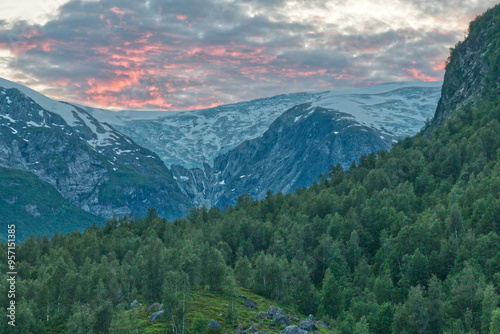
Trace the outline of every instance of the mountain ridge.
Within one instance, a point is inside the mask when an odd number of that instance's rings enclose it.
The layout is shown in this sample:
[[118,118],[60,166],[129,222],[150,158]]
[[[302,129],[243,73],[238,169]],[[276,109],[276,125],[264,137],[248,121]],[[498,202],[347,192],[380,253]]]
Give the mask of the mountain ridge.
[[[191,112],[183,111],[170,114],[181,119],[180,123],[166,124],[173,121],[159,112],[133,114],[129,111],[113,112],[52,100],[24,86],[0,79],[0,165],[32,172],[53,186],[71,203],[95,215],[107,218],[132,214],[145,215],[149,207],[155,207],[161,215],[173,219],[186,214],[192,205],[220,206],[234,205],[238,197],[246,193],[262,199],[268,191],[288,193],[310,185],[338,162],[344,169],[362,156],[381,149],[389,149],[392,143],[407,135],[418,131],[430,114],[437,101],[439,82],[427,83],[399,82],[358,89],[288,94]],[[161,139],[148,148],[135,141],[155,140],[159,134],[173,146],[179,144],[177,154],[186,161],[193,161],[197,156],[201,157],[201,167],[173,164],[168,167],[154,149],[161,144]],[[126,124],[132,124],[131,130],[146,128],[146,132],[137,132],[133,138],[122,132]],[[176,131],[167,132],[163,124]]]
[[[260,137],[279,116],[289,109],[297,105],[310,102],[325,108],[334,108],[353,115],[359,123],[379,129],[387,128],[388,132],[402,137],[415,134],[433,114],[439,97],[442,82],[395,82],[360,88],[312,92],[291,93],[205,109],[186,111],[164,112],[160,111],[148,112],[121,111],[115,112],[87,107],[82,107],[100,121],[111,125],[141,145],[157,153],[169,168],[173,163],[187,168],[202,167],[204,163],[212,166],[216,157],[235,148],[242,142]],[[379,116],[389,117],[400,121],[393,124]]]
[[56,187],[61,194],[72,203],[96,215],[109,218],[116,214],[121,216],[134,211],[139,214],[144,214],[148,211],[144,207],[150,200],[150,206],[158,206],[159,212],[170,217],[179,216],[188,210],[187,200],[182,195],[170,172],[154,153],[140,146],[108,125],[99,122],[82,109],[69,104],[53,101],[39,94],[15,84],[1,80],[0,85],[0,151],[0,162],[2,166],[33,172],[44,181]]

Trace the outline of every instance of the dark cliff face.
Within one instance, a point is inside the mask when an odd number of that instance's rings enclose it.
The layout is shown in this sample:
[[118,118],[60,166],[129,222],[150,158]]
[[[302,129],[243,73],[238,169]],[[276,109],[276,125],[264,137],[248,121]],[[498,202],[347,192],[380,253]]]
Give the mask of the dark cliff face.
[[35,173],[41,180],[53,185],[70,203],[98,216],[109,218],[116,214],[120,216],[132,212],[139,214],[145,214],[148,208],[154,206],[162,214],[168,217],[178,217],[188,210],[187,199],[181,192],[170,172],[157,156],[150,151],[141,147],[106,124],[102,124],[80,108],[67,105],[75,121],[70,124],[59,114],[47,110],[17,89],[0,88],[0,165]]
[[483,94],[484,90],[492,85],[497,85],[500,80],[498,76],[491,78],[488,76],[492,69],[498,69],[498,37],[500,29],[500,21],[498,20],[500,9],[500,5],[497,5],[491,10],[479,17],[470,24],[468,37],[462,42],[457,43],[451,52],[446,68],[441,97],[438,103],[435,115],[431,123],[424,131],[428,134],[437,127],[444,123],[452,111],[464,104],[474,101]]
[[309,186],[333,164],[340,164],[347,169],[352,162],[362,156],[381,149],[388,149],[395,138],[356,122],[352,116],[335,110],[311,106],[310,102],[293,107],[280,116],[261,137],[244,142],[231,151],[216,158],[213,168],[207,166],[203,169],[186,169],[179,166],[172,166],[172,170],[182,189],[197,203],[209,206],[216,205],[222,207],[235,204],[238,197],[246,193],[255,198],[263,198],[268,191],[289,193],[298,188]]

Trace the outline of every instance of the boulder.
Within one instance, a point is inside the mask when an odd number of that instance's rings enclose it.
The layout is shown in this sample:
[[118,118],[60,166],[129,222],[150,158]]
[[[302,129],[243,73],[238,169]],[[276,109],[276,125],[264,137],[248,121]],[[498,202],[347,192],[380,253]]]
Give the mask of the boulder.
[[245,303],[245,306],[250,309],[257,308],[258,306],[258,304],[254,301],[250,299],[247,299]]
[[158,309],[158,307],[160,304],[156,302],[154,303],[147,308],[147,312],[150,312],[156,309],[157,311]]
[[267,316],[272,319],[273,319],[275,323],[282,323],[286,325],[290,325],[290,321],[283,310],[275,306],[270,306],[267,312]]
[[216,330],[220,330],[221,329],[221,325],[219,323],[212,319],[209,324],[209,328]]
[[130,308],[132,309],[140,307],[141,305],[135,298],[130,304]]
[[299,328],[296,326],[289,326],[280,332],[280,334],[308,334],[308,332]]
[[244,333],[255,333],[259,331],[257,330],[253,325],[249,327]]
[[271,334],[268,332],[259,332],[261,331],[254,333],[256,334]]
[[307,331],[311,331],[316,329],[316,327],[314,323],[308,318],[299,324],[299,328]]
[[162,311],[159,311],[152,314],[148,319],[149,322],[153,322],[157,320],[158,319],[162,318],[164,314],[164,313],[163,309]]
[[243,327],[240,325],[238,325],[235,329],[235,333],[237,334],[241,334],[243,331]]
[[316,323],[316,319],[315,318],[311,313],[308,317],[308,319],[312,321],[314,323]]
[[284,311],[284,310],[281,309],[275,306],[270,306],[267,312],[268,316],[271,316],[269,317],[274,318],[274,316],[278,314],[282,315],[286,315]]
[[317,326],[327,329],[329,329],[329,327],[325,322],[321,321],[317,321],[316,324]]
[[281,314],[276,314],[273,318],[275,323],[282,323],[286,325],[287,326],[289,326],[291,322],[285,315]]

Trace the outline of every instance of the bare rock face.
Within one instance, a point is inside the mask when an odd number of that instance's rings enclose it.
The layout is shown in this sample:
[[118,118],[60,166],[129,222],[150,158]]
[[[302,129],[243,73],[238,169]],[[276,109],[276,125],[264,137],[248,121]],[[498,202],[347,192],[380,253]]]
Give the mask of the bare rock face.
[[479,97],[486,85],[485,78],[489,70],[490,65],[487,59],[487,53],[493,52],[491,44],[483,42],[488,40],[489,36],[499,29],[498,25],[493,22],[489,22],[486,26],[481,29],[472,29],[467,37],[463,42],[459,42],[452,51],[447,64],[441,95],[434,118],[425,132],[429,133],[434,129],[445,122],[450,115],[450,113],[458,107],[474,100]]
[[293,192],[297,188],[310,186],[321,174],[326,173],[331,165],[339,164],[347,169],[352,162],[362,156],[381,149],[388,149],[397,137],[363,125],[353,120],[351,116],[333,109],[314,107],[308,103],[293,107],[280,116],[261,137],[244,142],[231,151],[216,158],[213,168],[205,164],[204,169],[187,169],[180,166],[172,166],[172,173],[187,196],[192,197],[194,202],[202,205],[222,207],[235,204],[238,197],[245,193],[257,199],[264,198],[268,190],[285,193]]
[[[109,219],[114,215],[121,216],[133,212],[143,216],[149,207],[154,207],[165,217],[177,217],[188,211],[188,200],[181,192],[170,172],[159,158],[152,152],[137,145],[131,140],[108,125],[99,122],[81,108],[49,99],[20,85],[0,80],[0,166],[32,172],[42,180],[52,185],[71,203],[93,214]],[[32,213],[36,215],[36,210],[31,210]]]

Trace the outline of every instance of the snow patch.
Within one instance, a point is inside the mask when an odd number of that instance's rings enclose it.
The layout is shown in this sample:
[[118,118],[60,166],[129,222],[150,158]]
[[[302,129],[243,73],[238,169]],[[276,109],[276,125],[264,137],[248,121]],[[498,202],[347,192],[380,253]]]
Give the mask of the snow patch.
[[44,109],[57,114],[61,116],[68,124],[72,126],[77,125],[78,121],[74,114],[76,112],[74,107],[67,104],[55,101],[47,97],[42,94],[22,85],[0,78],[0,87],[7,89],[16,89],[18,90],[33,100]]
[[0,115],[0,117],[1,117],[8,120],[13,123],[16,123],[17,121],[13,119],[8,115]]

